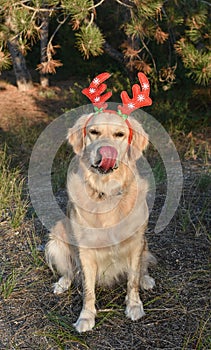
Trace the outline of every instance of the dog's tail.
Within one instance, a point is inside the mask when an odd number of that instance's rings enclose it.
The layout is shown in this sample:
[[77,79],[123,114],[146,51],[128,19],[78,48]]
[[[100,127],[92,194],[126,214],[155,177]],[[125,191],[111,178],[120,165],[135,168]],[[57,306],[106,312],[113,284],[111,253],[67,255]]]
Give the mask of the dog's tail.
[[53,227],[49,236],[49,240],[46,246],[45,250],[45,254],[46,260],[51,270],[54,272],[54,267],[60,275],[72,280],[73,276],[74,264],[74,258],[73,254],[74,254],[73,250],[68,242],[67,228],[64,222],[60,221]]

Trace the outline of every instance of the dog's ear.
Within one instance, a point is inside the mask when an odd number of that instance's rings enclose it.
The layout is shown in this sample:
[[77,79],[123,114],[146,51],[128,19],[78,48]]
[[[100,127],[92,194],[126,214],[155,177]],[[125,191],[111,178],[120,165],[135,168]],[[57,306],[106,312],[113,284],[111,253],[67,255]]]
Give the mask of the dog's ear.
[[139,159],[141,156],[143,151],[147,148],[149,141],[148,135],[144,130],[140,123],[135,119],[131,117],[129,118],[128,118],[130,123],[132,127],[133,132],[133,136],[129,151],[130,153],[131,158],[135,159]]
[[76,154],[81,154],[84,149],[85,145],[84,134],[84,128],[86,124],[87,119],[90,117],[90,113],[89,115],[84,115],[79,118],[72,128],[69,129],[68,132],[67,138],[73,149]]

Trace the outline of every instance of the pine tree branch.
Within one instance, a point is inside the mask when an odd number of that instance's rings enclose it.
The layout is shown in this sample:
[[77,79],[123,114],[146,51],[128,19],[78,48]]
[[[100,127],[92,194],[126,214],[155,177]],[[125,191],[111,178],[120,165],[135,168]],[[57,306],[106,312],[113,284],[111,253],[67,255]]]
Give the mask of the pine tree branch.
[[120,0],[116,0],[116,2],[120,4],[122,6],[124,6],[128,8],[133,8],[134,7],[134,3],[133,5],[127,4],[132,2],[130,0],[126,2],[129,2],[127,3],[123,2]]
[[52,45],[52,42],[56,34],[64,23],[66,22],[70,15],[68,15],[62,20],[64,21],[59,22],[58,26],[57,27],[51,36],[48,43],[48,46]]
[[88,24],[87,28],[88,28],[93,24],[94,18],[94,13],[91,13],[91,18]]
[[100,2],[98,3],[93,6],[89,8],[88,9],[88,10],[92,10],[92,9],[96,8],[102,4],[105,0],[100,0],[102,1],[98,1]]
[[201,2],[209,6],[211,6],[211,4],[209,2],[202,0],[198,0]]
[[122,64],[124,64],[124,55],[120,52],[114,48],[106,41],[105,40],[103,47],[104,51],[111,57],[117,61]]
[[140,39],[143,46],[146,50],[150,56],[153,64],[153,66],[155,70],[156,73],[157,71],[157,69],[155,61],[153,56],[147,45],[146,45],[144,41],[141,37],[140,35]]
[[[59,7],[55,7],[50,9],[43,7],[45,8],[37,7],[32,7],[28,5],[24,4],[24,0],[23,2],[17,3],[17,5],[21,5],[20,6],[25,8],[29,10],[37,13],[38,12],[47,12],[52,13],[57,10],[61,10],[63,8]],[[26,2],[28,2],[27,0]]]

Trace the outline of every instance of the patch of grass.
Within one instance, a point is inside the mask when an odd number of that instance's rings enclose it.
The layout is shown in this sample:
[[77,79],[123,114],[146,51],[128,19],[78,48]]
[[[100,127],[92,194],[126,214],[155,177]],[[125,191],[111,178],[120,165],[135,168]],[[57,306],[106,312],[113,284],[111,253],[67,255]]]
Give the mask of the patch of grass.
[[191,223],[190,210],[183,207],[179,207],[178,213],[179,215],[179,220],[180,226],[182,229],[182,230],[184,233],[187,232],[188,228]]
[[203,221],[205,221],[208,207],[208,203],[204,202],[202,208],[198,209],[197,214],[194,210],[194,207],[192,202],[190,202],[187,208],[183,207],[179,207],[178,212],[178,216],[180,227],[181,227],[183,232],[186,233],[191,226],[194,230],[196,236],[197,236],[201,233],[199,232],[204,232],[208,237],[209,239],[209,233],[207,232],[206,225],[204,225]]
[[210,173],[205,173],[201,175],[198,181],[198,189],[203,192],[207,192],[206,191],[211,189],[211,170],[210,168]]
[[43,259],[41,258],[39,250],[37,244],[37,238],[34,230],[33,229],[31,236],[28,233],[27,236],[27,241],[30,253],[30,257],[32,261],[33,266],[40,267],[43,263]]
[[48,89],[43,89],[39,91],[39,96],[46,99],[52,99],[56,97],[56,93],[53,89],[47,88]]
[[54,192],[56,192],[60,189],[66,187],[67,175],[68,168],[71,160],[73,156],[73,152],[70,147],[69,148],[67,144],[63,144],[65,145],[62,145],[57,153],[53,163],[52,170],[52,185]]
[[13,270],[5,279],[2,274],[1,276],[0,274],[0,294],[4,299],[8,299],[14,290],[18,282],[18,274],[16,270]]
[[210,323],[210,318],[209,316],[206,320],[202,319],[199,324],[194,334],[185,339],[185,341],[183,345],[182,350],[186,350],[190,349],[190,345],[192,345],[191,349],[196,350],[200,350],[211,349],[211,337],[209,333],[210,332],[209,321]]
[[58,348],[56,349],[62,350],[66,350],[70,345],[72,350],[77,349],[78,349],[78,344],[80,344],[80,349],[90,349],[84,340],[79,335],[75,335],[75,330],[73,326],[71,325],[69,320],[67,317],[58,315],[54,313],[49,313],[48,315],[48,319],[52,322],[54,326],[53,325],[50,329],[40,333],[41,332],[37,333],[37,335],[44,336],[48,339],[52,341]]
[[195,137],[193,136],[192,132],[187,135],[186,140],[187,141],[186,150],[184,155],[185,159],[191,159],[195,160],[198,159],[202,160],[205,165],[207,165],[209,164],[209,160],[211,156],[209,144],[208,142],[199,140]]
[[[18,124],[11,125],[9,131],[5,131],[2,135],[2,139],[0,141],[0,148],[2,153],[6,152],[6,157],[8,160],[10,168],[14,168],[18,167],[21,171],[21,173],[27,174],[28,170],[28,165],[32,150],[38,138],[48,123],[43,119],[42,122],[31,125],[32,121],[23,118],[19,120]],[[49,122],[53,119],[49,117],[48,121]],[[7,146],[5,150],[4,144]]]
[[124,300],[126,292],[122,288],[118,287],[110,291],[110,293],[105,295],[105,290],[104,288],[100,288],[97,290],[97,294],[96,298],[98,305],[100,305],[103,307],[98,307],[97,317],[96,322],[96,326],[94,327],[98,327],[101,326],[105,322],[110,319],[114,316],[124,314],[124,308],[121,300]]
[[23,192],[25,179],[21,174],[20,169],[16,168],[10,169],[10,163],[11,159],[7,155],[6,148],[2,151],[0,151],[0,215],[3,219],[3,221],[7,220],[9,224],[12,228],[16,229],[21,226],[22,223],[27,211],[28,199],[24,198]]
[[163,162],[161,160],[157,160],[155,164],[152,169],[153,171],[154,178],[155,180],[155,184],[158,185],[162,183],[166,180],[166,172]]
[[[23,170],[28,173],[28,165],[31,154],[34,146],[38,138],[45,128],[46,128],[47,124],[43,122],[39,124],[31,126],[25,121],[23,121],[21,125],[18,129],[18,131],[10,144],[10,153],[12,152],[13,156],[15,160],[15,164],[16,164],[18,160],[18,164],[20,164],[20,158],[22,162],[20,166],[23,166]],[[49,118],[49,123],[54,118]],[[19,147],[16,146],[18,145]]]
[[184,191],[177,211],[178,217],[178,225],[181,229],[183,233],[187,233],[189,231],[194,232],[195,236],[204,235],[210,239],[210,234],[208,229],[209,225],[210,217],[209,207],[210,203],[209,198],[209,192],[211,188],[211,175],[208,169],[202,171],[195,176],[194,177],[189,185],[190,187],[188,192]]
[[69,88],[69,96],[68,96],[71,100],[72,101],[71,106],[75,108],[76,107],[81,106],[81,105],[89,103],[89,101],[85,99],[81,92],[84,87],[80,84],[76,82],[75,82],[73,86]]

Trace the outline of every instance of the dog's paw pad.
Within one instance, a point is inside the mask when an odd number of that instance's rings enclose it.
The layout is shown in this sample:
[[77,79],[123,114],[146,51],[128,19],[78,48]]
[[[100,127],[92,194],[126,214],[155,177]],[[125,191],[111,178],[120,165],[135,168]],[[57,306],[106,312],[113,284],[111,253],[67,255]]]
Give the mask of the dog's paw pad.
[[140,283],[142,288],[146,290],[148,290],[152,289],[155,285],[155,280],[151,277],[148,275],[144,275],[141,279]]
[[138,304],[134,305],[129,305],[126,307],[126,311],[125,312],[127,317],[131,319],[133,321],[139,320],[139,319],[145,315],[145,312],[144,312],[142,304]]
[[61,277],[58,282],[54,284],[54,294],[58,294],[56,295],[63,293],[68,289],[69,289],[69,288],[71,284],[71,280],[67,279],[68,278]]
[[74,326],[79,333],[80,333],[92,330],[93,326],[94,328],[95,323],[95,319],[93,318],[79,318],[75,324],[74,325]]

